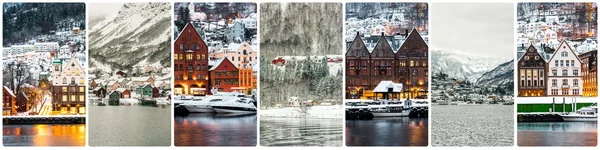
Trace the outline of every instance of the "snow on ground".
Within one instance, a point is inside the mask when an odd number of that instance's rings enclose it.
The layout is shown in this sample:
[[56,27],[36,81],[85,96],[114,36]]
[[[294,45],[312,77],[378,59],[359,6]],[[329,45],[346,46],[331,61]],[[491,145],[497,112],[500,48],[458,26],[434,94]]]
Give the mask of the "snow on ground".
[[[550,104],[554,101],[552,97],[518,97],[515,102],[518,104]],[[563,98],[564,98],[564,103],[569,104],[573,102],[580,103],[591,103],[598,102],[598,98],[584,97],[560,97],[556,97],[554,102],[557,103],[563,103]]]
[[272,109],[260,110],[260,117],[273,118],[300,118],[323,119],[341,119],[344,117],[344,113],[343,106],[341,105],[335,105],[333,106],[314,106],[309,108],[308,113],[305,117],[301,112],[300,114],[300,108],[294,107],[280,108]]

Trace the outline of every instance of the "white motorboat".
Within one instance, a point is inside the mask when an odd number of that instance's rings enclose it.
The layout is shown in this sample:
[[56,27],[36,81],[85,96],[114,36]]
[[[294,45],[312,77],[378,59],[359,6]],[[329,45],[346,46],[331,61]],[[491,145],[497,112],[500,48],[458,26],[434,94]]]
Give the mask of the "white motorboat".
[[584,107],[578,110],[577,111],[577,112],[561,115],[564,121],[569,122],[597,122],[597,118],[598,108],[597,103],[595,103],[590,106]]
[[219,92],[219,94],[215,95],[211,95],[201,99],[195,99],[195,98],[190,101],[185,102],[180,104],[180,105],[184,107],[191,113],[212,113],[217,112],[213,109],[212,105],[213,103],[227,101],[233,101],[239,99],[236,94],[227,93],[223,92]]
[[174,106],[177,106],[183,103],[187,102],[192,101],[193,97],[189,97],[184,95],[177,95],[179,96],[174,96],[173,98],[173,102]]
[[248,114],[252,114],[257,112],[256,107],[253,103],[251,99],[243,98],[242,99],[238,99],[234,101],[229,101],[215,102],[211,104],[213,109],[218,113],[227,113]]

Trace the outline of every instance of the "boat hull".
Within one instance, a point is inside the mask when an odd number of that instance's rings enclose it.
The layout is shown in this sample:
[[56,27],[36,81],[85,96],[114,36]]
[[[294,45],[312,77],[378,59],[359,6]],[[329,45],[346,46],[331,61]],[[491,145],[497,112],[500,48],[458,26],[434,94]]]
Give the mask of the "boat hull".
[[252,114],[256,113],[256,112],[255,108],[254,110],[241,110],[225,108],[214,108],[214,110],[218,113],[228,113],[245,114]]
[[212,107],[208,106],[189,105],[184,105],[185,108],[191,113],[212,113],[216,112]]
[[597,122],[597,116],[562,116],[563,120],[566,122]]
[[405,117],[409,115],[409,112],[407,111],[405,112],[372,112],[373,116],[376,117]]

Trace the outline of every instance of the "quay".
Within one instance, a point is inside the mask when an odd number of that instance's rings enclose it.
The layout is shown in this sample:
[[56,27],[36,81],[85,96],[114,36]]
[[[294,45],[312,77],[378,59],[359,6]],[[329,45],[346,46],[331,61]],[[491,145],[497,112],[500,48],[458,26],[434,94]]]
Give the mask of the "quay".
[[81,115],[62,115],[60,116],[3,116],[3,125],[7,125],[26,124],[85,124],[86,120],[85,116]]
[[546,112],[542,112],[540,113],[518,113],[517,116],[517,122],[562,122],[564,121],[560,114],[558,113]]

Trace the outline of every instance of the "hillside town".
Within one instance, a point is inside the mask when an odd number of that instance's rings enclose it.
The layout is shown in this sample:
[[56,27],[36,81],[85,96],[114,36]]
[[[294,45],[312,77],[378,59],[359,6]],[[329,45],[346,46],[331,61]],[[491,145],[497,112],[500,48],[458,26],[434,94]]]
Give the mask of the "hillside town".
[[[176,21],[174,53],[175,71],[175,82],[174,95],[203,96],[217,94],[214,92],[237,92],[249,95],[253,95],[256,88],[258,52],[256,33],[257,27],[256,3],[177,3],[175,7]],[[183,22],[183,26],[178,26],[179,22]]]
[[[70,5],[73,12],[83,12],[83,14],[61,14],[65,18],[47,17],[50,18],[41,31],[28,29],[28,27],[34,28],[42,26],[36,22],[20,22],[24,20],[18,17],[17,13],[23,13],[19,10],[25,9],[35,12],[43,11],[51,7],[55,7],[55,4],[40,5],[30,4],[18,4],[13,3],[3,5],[5,17],[15,17],[10,21],[4,21],[5,31],[10,30],[3,35],[4,46],[2,51],[3,67],[3,116],[64,115],[86,115],[86,107],[85,81],[86,77],[86,38],[85,19],[84,4],[64,4]],[[30,25],[26,27],[14,26],[19,22]],[[63,9],[56,9],[56,11],[66,11]],[[36,17],[32,15],[22,17]]]
[[[170,46],[165,44],[170,43],[171,36],[170,28],[157,28],[162,23],[170,22],[170,15],[164,14],[169,6],[164,3],[152,3],[148,4],[130,3],[125,4],[118,4],[120,13],[116,16],[112,16],[105,14],[96,14],[93,16],[102,16],[106,20],[101,20],[93,23],[90,32],[90,65],[88,81],[88,94],[93,105],[103,106],[108,105],[114,106],[125,105],[158,106],[167,106],[171,104],[171,79]],[[137,30],[127,26],[136,23],[133,18],[139,17],[146,17],[143,19],[152,19],[153,24],[145,24],[149,27],[156,27],[156,31]],[[131,33],[136,36],[130,36],[119,34],[101,34],[104,33],[111,33],[117,31],[126,32]],[[117,39],[124,39],[116,41],[136,41],[134,42],[109,42]],[[142,42],[148,39],[152,39],[152,42]],[[160,34],[146,34],[155,32]]]
[[517,48],[518,70],[517,75],[518,81],[518,97],[575,96],[593,97],[597,96],[597,51],[598,47],[597,42],[597,7],[596,3],[523,3],[518,6],[518,11]]

